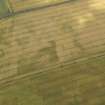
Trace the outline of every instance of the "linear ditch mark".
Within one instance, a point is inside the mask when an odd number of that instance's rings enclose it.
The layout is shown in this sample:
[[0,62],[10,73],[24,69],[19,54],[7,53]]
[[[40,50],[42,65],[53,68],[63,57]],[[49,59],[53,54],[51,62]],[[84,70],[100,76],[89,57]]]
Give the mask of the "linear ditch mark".
[[61,64],[59,63],[53,65],[49,67],[47,67],[38,71],[34,71],[29,73],[17,75],[12,77],[0,80],[0,90],[3,86],[4,88],[6,84],[6,88],[7,87],[15,83],[17,83],[15,82],[21,79],[28,78],[29,78],[36,74],[39,74],[43,72],[48,72],[48,71],[53,69],[54,70],[52,71],[57,70],[53,68],[62,67],[64,67],[71,64],[78,63],[80,61],[85,61],[89,59],[94,59],[100,57],[104,57],[105,56],[105,52],[101,54],[97,54],[93,56],[85,58],[84,60],[83,58],[79,59],[76,60],[76,58],[74,61],[70,61],[62,62]]
[[[0,20],[12,17],[13,16],[21,14],[30,12],[34,11],[43,10],[43,9],[55,7],[61,5],[67,4],[71,2],[73,2],[73,0],[67,0],[59,3],[51,4],[43,6],[36,7],[32,7],[28,9],[23,10],[15,12],[11,11],[13,12],[9,14],[7,14],[4,16],[0,18]],[[74,0],[74,1],[75,1],[76,0]]]

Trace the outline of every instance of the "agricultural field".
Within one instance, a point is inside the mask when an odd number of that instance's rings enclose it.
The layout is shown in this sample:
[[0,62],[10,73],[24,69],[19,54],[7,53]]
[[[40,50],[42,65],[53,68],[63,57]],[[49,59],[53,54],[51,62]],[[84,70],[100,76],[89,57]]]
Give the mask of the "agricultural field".
[[3,105],[27,105],[31,104],[30,105],[36,104],[34,105],[82,105],[80,104],[89,105],[101,105],[105,104],[105,86],[104,88],[105,76],[104,72],[105,66],[105,56],[100,56],[100,57],[88,59],[89,60],[81,61],[70,64],[69,63],[61,66],[49,68],[50,69],[46,72],[39,73],[35,74],[32,75],[34,76],[29,76],[26,78],[19,80],[14,80],[16,81],[9,84],[8,82],[4,85],[1,86],[0,91],[0,104]]
[[38,5],[35,0],[10,0],[11,5],[13,13],[10,17],[0,19],[0,105],[105,105],[105,87],[104,89],[105,76],[104,72],[105,66],[105,29],[104,31],[105,23],[105,10],[103,6],[104,2],[99,2],[96,0],[89,0],[85,1],[81,0],[69,0],[73,2],[63,3],[59,5],[48,7],[41,9],[34,9],[40,5],[51,4],[52,2],[57,3],[60,1],[52,0],[53,1],[43,0],[47,3],[42,3],[40,0]]

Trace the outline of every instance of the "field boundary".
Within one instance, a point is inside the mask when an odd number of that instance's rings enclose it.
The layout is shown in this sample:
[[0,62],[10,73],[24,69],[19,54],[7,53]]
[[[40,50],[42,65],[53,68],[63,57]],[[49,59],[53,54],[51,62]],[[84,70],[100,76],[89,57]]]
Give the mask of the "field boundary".
[[68,0],[64,1],[63,1],[59,3],[51,4],[46,5],[37,7],[32,7],[28,9],[23,10],[15,12],[14,12],[12,8],[11,10],[13,11],[11,13],[4,16],[0,18],[0,20],[9,18],[13,16],[21,14],[30,12],[35,11],[42,10],[43,9],[55,7],[61,5],[63,5],[74,1]]

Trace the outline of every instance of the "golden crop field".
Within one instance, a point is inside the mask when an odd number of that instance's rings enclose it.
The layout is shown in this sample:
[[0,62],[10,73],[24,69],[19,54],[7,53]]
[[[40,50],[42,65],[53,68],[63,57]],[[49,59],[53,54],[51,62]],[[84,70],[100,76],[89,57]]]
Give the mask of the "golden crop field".
[[[104,0],[103,2],[96,0],[90,0],[86,1],[80,0],[72,0],[69,2],[64,2],[64,0],[61,1],[63,3],[59,4],[60,1],[54,1],[43,0],[44,3],[38,1],[38,5],[35,0],[27,0],[19,1],[11,0],[10,2],[12,7],[13,15],[8,16],[0,19],[0,105],[104,105],[105,101],[105,90],[104,86],[105,76],[104,72],[105,66],[105,29],[104,31],[105,23],[105,18]],[[36,7],[43,6],[50,4],[50,2],[58,3],[59,5],[48,6],[48,7],[36,10]]]

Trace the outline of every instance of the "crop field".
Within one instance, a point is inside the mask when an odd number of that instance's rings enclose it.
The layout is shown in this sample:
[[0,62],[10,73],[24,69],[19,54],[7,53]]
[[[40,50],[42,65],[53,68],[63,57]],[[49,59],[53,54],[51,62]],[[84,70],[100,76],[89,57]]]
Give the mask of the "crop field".
[[28,78],[25,78],[20,80],[16,80],[10,84],[8,84],[8,82],[4,85],[1,86],[0,91],[0,104],[3,105],[22,105],[34,105],[32,104],[39,105],[82,105],[80,104],[89,105],[103,105],[105,102],[105,86],[104,88],[105,76],[104,72],[105,66],[105,56],[100,56],[100,57],[89,59],[85,61],[76,62],[71,64],[65,64],[65,66],[61,66],[50,68],[49,69],[47,72],[37,73],[38,74],[33,74],[33,76],[28,76]]
[[[105,66],[105,29],[104,31],[105,23],[105,10],[103,6],[104,2],[97,5],[96,0],[89,0],[87,1],[77,0],[70,2],[65,2],[58,5],[48,7],[37,10],[33,8],[34,7],[38,7],[40,3],[37,5],[34,0],[26,0],[26,2],[23,0],[21,5],[20,1],[10,0],[11,6],[14,11],[13,15],[0,19],[0,105],[105,105],[105,87],[104,89],[105,76],[104,72]],[[26,9],[28,8],[32,8],[34,9]],[[49,4],[47,0],[45,1]]]

